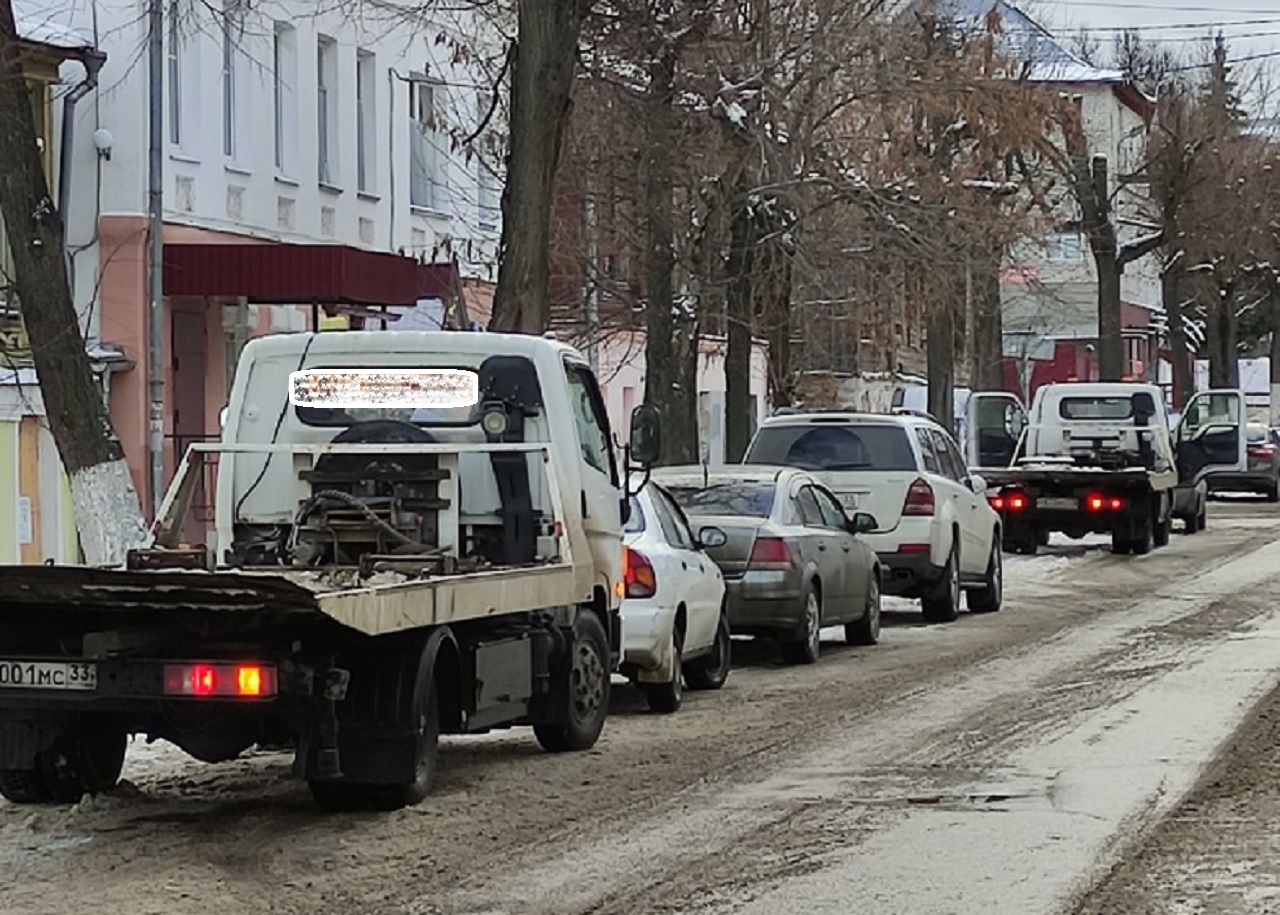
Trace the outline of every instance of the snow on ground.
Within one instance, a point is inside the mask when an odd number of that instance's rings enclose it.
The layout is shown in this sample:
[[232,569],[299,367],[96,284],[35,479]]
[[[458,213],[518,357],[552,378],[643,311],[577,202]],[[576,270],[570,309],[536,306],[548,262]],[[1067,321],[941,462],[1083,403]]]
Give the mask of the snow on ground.
[[[239,798],[275,795],[290,784],[291,753],[253,749],[234,761],[211,765],[195,760],[165,740],[150,742],[138,735],[130,740],[120,787],[108,795],[87,798],[71,808],[37,808],[28,816],[0,819],[0,843],[20,855],[38,848],[48,851],[49,833],[59,828],[89,828],[96,821],[106,822],[119,814],[122,809],[174,801],[219,803],[232,794]],[[1056,534],[1050,545],[1034,557],[1006,555],[1006,602],[1016,608],[1020,586],[1044,581],[1110,549],[1108,537],[1091,537],[1075,542]],[[948,639],[948,627],[928,625],[919,620],[920,601],[889,597],[883,598],[887,639]],[[450,743],[487,743],[524,739],[518,732],[498,731],[488,734],[447,738]],[[824,642],[843,643],[843,626],[824,628]],[[79,837],[59,841],[75,844]],[[0,799],[0,812],[9,805]],[[616,685],[626,683],[615,676]],[[0,854],[0,870],[5,858]]]

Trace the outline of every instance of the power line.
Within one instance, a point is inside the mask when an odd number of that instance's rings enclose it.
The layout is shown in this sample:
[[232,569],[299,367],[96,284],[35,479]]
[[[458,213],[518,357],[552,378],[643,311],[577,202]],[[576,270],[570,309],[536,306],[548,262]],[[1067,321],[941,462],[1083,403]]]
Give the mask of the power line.
[[1197,6],[1171,6],[1169,2],[1125,2],[1125,0],[1053,0],[1053,4],[1066,8],[1080,7],[1099,8],[1113,10],[1131,9],[1136,10],[1159,10],[1163,12],[1197,12],[1227,14],[1256,15],[1265,11],[1255,8],[1229,8],[1219,5]]
[[[1128,32],[1148,32],[1198,30],[1220,31],[1234,28],[1276,25],[1280,25],[1280,17],[1234,20],[1223,20],[1192,22],[1181,21],[1160,24],[1144,23],[1137,25],[1098,26],[1084,25],[1072,29],[1072,33],[1105,33],[1122,34]],[[1243,37],[1229,34],[1228,37]]]

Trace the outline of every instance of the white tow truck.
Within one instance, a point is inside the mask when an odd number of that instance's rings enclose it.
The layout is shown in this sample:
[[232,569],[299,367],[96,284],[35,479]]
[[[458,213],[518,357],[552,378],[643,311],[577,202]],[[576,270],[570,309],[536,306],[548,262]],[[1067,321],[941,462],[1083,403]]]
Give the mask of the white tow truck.
[[1148,383],[1067,383],[1040,386],[1028,414],[1017,396],[1002,392],[972,394],[968,406],[966,441],[969,465],[984,478],[990,502],[1002,515],[1004,544],[1009,551],[1032,554],[1056,531],[1077,539],[1091,533],[1110,534],[1115,553],[1143,554],[1168,543],[1173,518],[1183,520],[1187,534],[1206,527],[1207,474],[1244,470],[1247,460],[1245,397],[1239,390],[1209,390],[1193,395],[1176,425],[1172,424],[1160,387]]
[[[147,546],[130,552],[126,568],[0,566],[0,794],[17,803],[72,802],[117,783],[130,733],[168,740],[203,762],[227,761],[256,744],[294,747],[294,776],[306,779],[322,807],[387,809],[419,802],[434,781],[438,735],[530,724],[543,748],[553,751],[587,750],[602,731],[620,648],[619,606],[623,593],[621,528],[630,504],[625,478],[633,462],[647,469],[656,457],[661,433],[655,409],[638,407],[619,469],[604,401],[586,361],[569,346],[538,337],[446,332],[332,333],[272,336],[249,343],[236,371],[222,442],[191,446],[167,494]],[[216,547],[183,543],[184,521],[207,462],[216,457]]]

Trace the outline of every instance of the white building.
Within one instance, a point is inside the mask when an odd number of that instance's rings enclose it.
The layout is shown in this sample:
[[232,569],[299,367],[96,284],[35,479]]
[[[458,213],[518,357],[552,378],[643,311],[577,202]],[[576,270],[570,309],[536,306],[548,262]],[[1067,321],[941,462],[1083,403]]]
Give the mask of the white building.
[[[461,297],[460,276],[495,279],[501,184],[492,142],[497,124],[478,130],[492,101],[490,61],[503,51],[479,15],[471,10],[430,13],[423,3],[353,0],[328,5],[296,0],[163,0],[162,185],[165,229],[164,377],[169,460],[191,440],[215,435],[234,359],[248,335],[273,330],[300,330],[323,311],[358,315],[369,306]],[[149,82],[146,3],[127,0],[14,0],[25,30],[70,35],[107,53],[96,90],[83,97],[74,112],[65,206],[77,306],[86,317],[88,337],[124,355],[109,384],[112,416],[147,503],[148,322],[147,245]],[[62,64],[62,90],[69,90],[85,78],[82,64]],[[64,138],[62,105],[53,106],[55,148]]]

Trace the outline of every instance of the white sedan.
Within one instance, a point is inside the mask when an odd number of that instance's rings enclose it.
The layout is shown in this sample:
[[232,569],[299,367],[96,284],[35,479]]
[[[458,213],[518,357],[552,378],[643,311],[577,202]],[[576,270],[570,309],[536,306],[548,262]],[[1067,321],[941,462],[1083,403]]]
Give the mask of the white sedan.
[[625,529],[624,546],[625,597],[621,605],[623,658],[620,672],[642,689],[653,712],[672,713],[680,707],[683,689],[720,689],[730,670],[730,630],[724,607],[724,580],[718,566],[706,555],[705,548],[723,545],[724,534],[713,528],[701,530],[706,543],[698,543],[681,509],[661,487],[649,481],[631,501],[631,514]]

